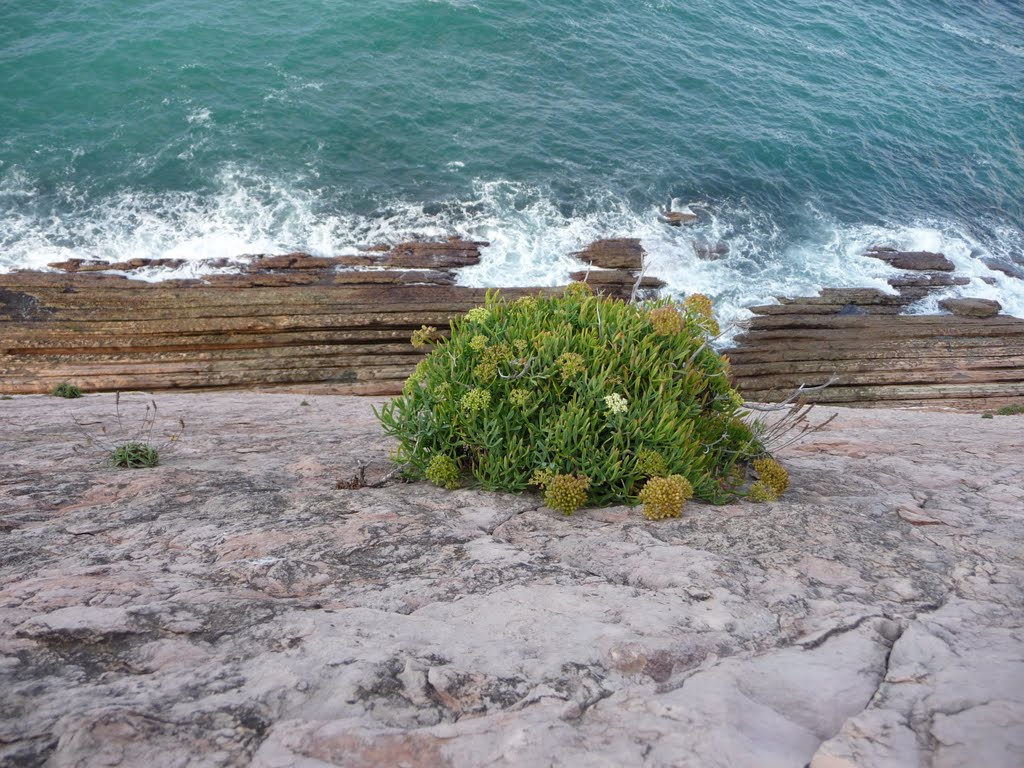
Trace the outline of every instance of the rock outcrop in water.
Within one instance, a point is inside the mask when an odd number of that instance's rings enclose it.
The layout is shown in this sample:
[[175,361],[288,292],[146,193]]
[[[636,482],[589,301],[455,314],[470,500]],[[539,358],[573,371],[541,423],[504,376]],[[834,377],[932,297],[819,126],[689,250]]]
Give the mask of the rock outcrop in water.
[[[112,395],[88,395],[74,402],[27,396],[0,402],[0,718],[0,766],[384,766],[700,766],[704,768],[951,766],[1018,767],[1024,746],[1024,488],[1020,481],[1021,417],[843,410],[827,427],[781,453],[794,482],[782,501],[770,504],[688,505],[683,519],[653,523],[626,506],[555,515],[537,499],[389,481],[388,449],[365,399],[277,394],[160,394],[156,432],[184,417],[189,429],[153,470],[105,468],[99,450],[74,451],[85,434],[119,440]],[[123,396],[122,421],[130,433],[149,398]]]

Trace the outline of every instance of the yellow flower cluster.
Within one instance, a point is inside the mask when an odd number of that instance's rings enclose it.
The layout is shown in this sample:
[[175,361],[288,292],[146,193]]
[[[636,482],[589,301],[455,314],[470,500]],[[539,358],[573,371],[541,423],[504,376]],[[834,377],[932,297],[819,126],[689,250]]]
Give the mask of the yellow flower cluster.
[[477,351],[481,351],[485,349],[487,345],[487,337],[481,333],[473,336],[469,343],[470,348]]
[[763,458],[755,461],[752,466],[760,478],[759,482],[764,484],[775,497],[767,500],[774,500],[780,497],[789,486],[789,478],[787,470],[777,461],[771,458]]
[[494,345],[485,350],[484,360],[498,362],[503,362],[509,360],[513,357],[513,353],[511,347],[507,344],[503,342]]
[[604,397],[604,401],[609,411],[614,414],[624,413],[628,407],[628,402],[626,398],[620,394],[617,393],[613,393]]
[[641,449],[638,454],[637,459],[637,468],[643,474],[649,477],[662,477],[668,474],[668,468],[667,463],[663,456],[657,451],[646,449]]
[[542,469],[535,469],[529,481],[529,485],[534,485],[543,488],[550,482],[554,475],[549,469]]
[[728,396],[730,403],[736,408],[742,408],[744,404],[743,397],[735,389],[731,389]]
[[591,286],[584,282],[575,281],[577,282],[571,282],[564,288],[563,295],[567,298],[572,298],[581,299],[593,295],[593,290]]
[[403,387],[403,392],[408,395],[414,391],[416,387],[426,376],[427,360],[421,360],[416,366],[413,373],[407,379]]
[[714,317],[712,301],[706,294],[695,293],[690,295],[684,300],[683,305],[686,309],[701,317],[701,324],[711,336],[718,336],[720,333],[720,328]]
[[683,329],[684,325],[683,319],[679,312],[673,307],[660,307],[649,312],[648,316],[654,327],[655,335],[668,336],[680,333]]
[[584,372],[585,370],[585,362],[583,356],[577,353],[567,352],[559,356],[556,363],[561,370],[562,380],[568,380]]
[[496,377],[497,373],[497,366],[495,362],[487,360],[474,367],[474,374],[475,378],[483,383],[488,383]]
[[751,487],[749,491],[749,498],[753,501],[761,503],[776,501],[779,497],[770,486],[763,480],[757,480]]
[[416,347],[422,347],[431,343],[436,339],[437,331],[437,327],[423,325],[421,328],[413,332],[410,340],[412,345]]
[[514,388],[509,394],[509,401],[518,408],[525,408],[529,403],[531,396],[531,392],[524,388]]
[[684,307],[693,312],[706,318],[713,318],[713,304],[711,299],[707,295],[700,293],[695,293],[688,296],[683,303]]
[[676,474],[665,477],[651,477],[639,494],[640,501],[644,503],[644,513],[647,518],[653,520],[680,517],[683,507],[688,500],[693,497],[693,487],[685,477]]
[[588,490],[591,481],[585,476],[563,474],[551,476],[547,481],[544,497],[545,504],[553,510],[559,511],[568,516],[586,503]]
[[466,319],[475,323],[482,323],[489,319],[491,312],[485,307],[477,307],[468,311],[466,315]]
[[491,393],[486,390],[478,388],[474,388],[462,396],[460,400],[460,407],[464,410],[472,414],[485,411],[489,408],[491,401]]
[[450,490],[458,487],[458,467],[455,461],[448,456],[441,454],[433,456],[427,467],[425,474],[428,480],[436,485],[446,488]]

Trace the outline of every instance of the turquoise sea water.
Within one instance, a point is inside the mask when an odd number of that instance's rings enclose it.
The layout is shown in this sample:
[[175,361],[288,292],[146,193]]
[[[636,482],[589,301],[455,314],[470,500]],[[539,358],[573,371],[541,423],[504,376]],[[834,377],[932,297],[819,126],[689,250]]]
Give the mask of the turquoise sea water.
[[[651,268],[678,291],[703,290],[720,298],[729,313],[772,296],[830,285],[882,285],[889,268],[859,255],[868,244],[943,251],[975,279],[968,292],[999,298],[1013,313],[1024,316],[1024,281],[990,269],[982,260],[1024,261],[1024,5],[1016,0],[866,0],[862,2],[739,0],[373,0],[75,0],[0,1],[0,269],[38,265],[72,256],[115,260],[137,256],[207,257],[299,250],[331,254],[353,244],[452,234],[490,240],[483,264],[467,271],[464,281],[490,285],[557,283],[575,265],[568,253],[598,236],[639,236],[650,254]],[[703,213],[696,228],[673,229],[658,222],[657,210],[671,199]],[[692,241],[728,244],[728,256],[714,263],[698,259]]]

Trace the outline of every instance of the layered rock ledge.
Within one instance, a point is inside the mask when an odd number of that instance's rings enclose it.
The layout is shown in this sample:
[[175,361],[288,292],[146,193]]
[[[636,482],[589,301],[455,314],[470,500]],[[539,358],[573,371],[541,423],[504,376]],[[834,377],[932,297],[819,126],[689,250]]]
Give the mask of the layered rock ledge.
[[896,406],[939,406],[978,410],[1014,404],[1024,399],[1024,319],[1003,315],[998,301],[957,297],[939,301],[940,308],[952,314],[904,314],[914,303],[939,290],[971,283],[967,276],[953,274],[954,266],[942,253],[902,252],[889,248],[874,248],[866,254],[905,271],[887,281],[895,292],[887,293],[874,289],[825,289],[816,297],[779,297],[779,304],[752,307],[754,316],[728,353],[733,363],[734,384],[751,400],[773,402],[788,397],[799,387],[811,387],[806,399],[819,403]]
[[[263,388],[299,387],[345,394],[391,394],[398,391],[424,353],[408,344],[411,333],[423,324],[446,329],[451,318],[483,303],[487,290],[456,286],[456,270],[479,262],[482,243],[454,239],[444,242],[413,242],[371,249],[352,256],[316,257],[299,253],[256,258],[240,273],[208,275],[202,278],[146,282],[125,277],[146,269],[175,267],[181,264],[142,260],[113,264],[72,261],[51,265],[61,272],[17,272],[0,276],[0,394],[49,392],[60,381],[71,380],[85,391],[192,389],[257,386]],[[610,266],[594,262],[592,269],[578,273],[606,295],[629,298],[639,278],[639,288],[651,292],[664,284],[656,278],[638,276],[643,252],[638,241],[609,241],[612,245],[597,250]],[[550,288],[511,288],[501,291],[506,297],[552,292]]]
[[[139,259],[117,264],[71,261],[51,265],[60,272],[17,272],[0,276],[0,394],[41,393],[68,379],[87,391],[235,388],[296,389],[344,394],[395,394],[424,353],[408,344],[411,332],[424,324],[446,329],[449,319],[483,302],[486,290],[457,286],[458,269],[479,263],[481,243],[455,239],[443,242],[415,242],[365,249],[353,255],[320,258],[301,253],[256,257],[239,273],[209,275],[201,279],[148,282],[126,278],[153,269],[182,267],[176,261]],[[895,293],[864,289],[824,291],[819,297],[780,297],[780,304],[753,308],[757,316],[730,353],[737,387],[752,401],[784,399],[798,386],[832,385],[808,396],[820,402],[853,404],[938,405],[973,409],[997,407],[1024,399],[1024,320],[1003,315],[995,301],[953,299],[943,304],[953,315],[908,316],[900,313],[933,291],[969,283],[942,254],[875,248],[867,254],[906,271],[889,281]],[[575,254],[587,267],[571,274],[572,279],[589,281],[600,293],[625,299],[653,295],[664,283],[642,272],[644,252],[639,239],[601,239]],[[514,288],[502,290],[509,298],[559,289]]]
[[785,499],[773,504],[690,505],[680,520],[651,523],[629,507],[585,510],[568,519],[545,509],[538,499],[397,482],[367,399],[283,394],[159,394],[155,438],[183,417],[189,429],[152,470],[115,470],[104,466],[101,446],[84,446],[85,434],[110,444],[133,433],[150,398],[122,395],[120,432],[112,394],[67,401],[27,396],[0,401],[0,726],[0,766],[452,766],[645,766],[867,768],[890,766],[1019,766],[1024,747],[1024,487],[1020,482],[1021,418],[940,413],[821,409],[815,420],[839,413],[824,429],[780,453],[794,481]]

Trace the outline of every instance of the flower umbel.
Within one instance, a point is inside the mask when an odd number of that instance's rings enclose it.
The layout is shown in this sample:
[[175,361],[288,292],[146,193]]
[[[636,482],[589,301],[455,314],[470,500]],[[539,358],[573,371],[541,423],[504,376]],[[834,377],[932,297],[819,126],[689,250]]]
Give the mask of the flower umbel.
[[411,337],[411,342],[414,347],[422,347],[431,343],[437,339],[437,327],[423,325],[420,329],[414,331]]
[[789,478],[787,470],[777,461],[771,458],[762,458],[753,462],[753,467],[760,479],[772,492],[776,499],[782,495],[789,486]]
[[479,351],[481,351],[485,349],[487,345],[487,337],[481,333],[473,336],[469,343],[470,348]]
[[433,456],[426,470],[425,474],[427,479],[434,484],[451,490],[458,487],[458,467],[455,461],[451,457],[441,454]]
[[478,323],[482,323],[489,319],[491,312],[485,307],[477,307],[467,311],[466,318],[471,322]]
[[591,286],[584,282],[576,281],[568,284],[563,291],[563,296],[580,299],[593,295],[593,290]]
[[567,352],[559,356],[556,363],[561,370],[562,379],[566,381],[584,372],[585,370],[585,362],[583,356],[577,353]]
[[460,400],[460,407],[464,410],[472,414],[483,412],[489,408],[491,401],[491,393],[487,390],[478,388],[474,388],[462,396]]
[[547,481],[544,497],[545,504],[553,510],[562,512],[567,516],[586,503],[587,493],[590,483],[588,477],[564,474],[551,476]]
[[687,479],[680,475],[676,474],[665,477],[653,477],[649,479],[639,494],[640,501],[644,503],[644,514],[648,519],[655,520],[681,516],[683,506],[693,495],[693,488]]
[[770,502],[778,500],[778,496],[770,486],[764,480],[758,480],[750,487],[749,494],[749,498],[756,502]]
[[624,413],[628,407],[628,402],[626,398],[620,394],[616,393],[613,393],[604,397],[604,401],[610,413],[615,414]]
[[554,476],[550,469],[539,468],[534,470],[529,481],[529,485],[535,485],[543,488],[547,486]]
[[529,390],[522,388],[515,388],[509,394],[509,401],[518,408],[525,408],[528,404],[530,400],[531,394]]
[[495,363],[491,361],[486,361],[481,363],[474,368],[474,377],[478,380],[484,383],[488,383],[496,377],[497,373],[497,367]]
[[661,307],[650,311],[648,315],[651,322],[654,327],[654,331],[656,335],[667,336],[680,333],[684,326],[683,319],[679,312],[673,307]]
[[700,324],[711,336],[718,336],[720,332],[720,328],[714,317],[712,301],[706,294],[696,293],[690,295],[684,300],[683,305],[686,309],[698,316]]

